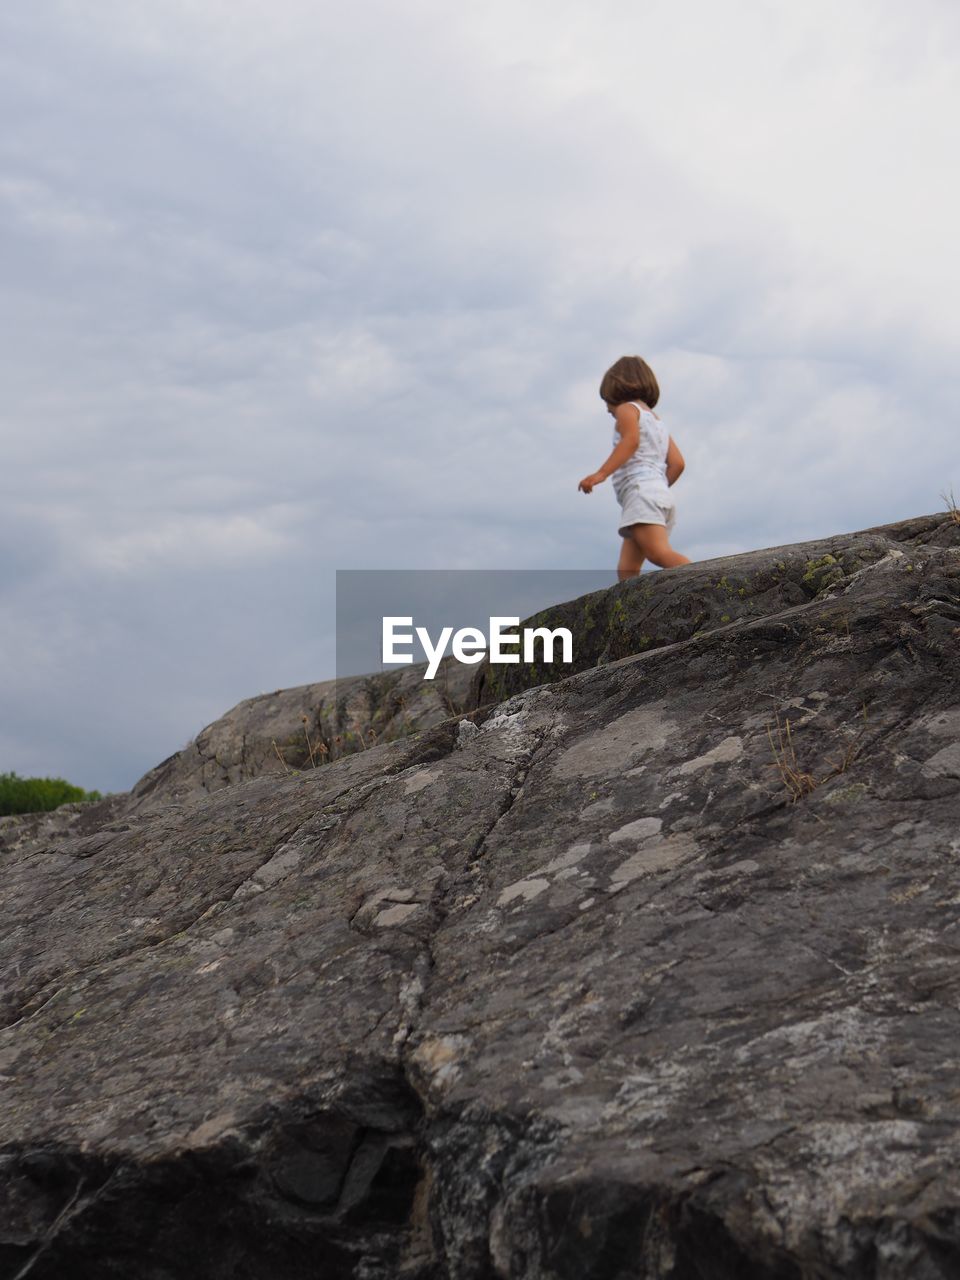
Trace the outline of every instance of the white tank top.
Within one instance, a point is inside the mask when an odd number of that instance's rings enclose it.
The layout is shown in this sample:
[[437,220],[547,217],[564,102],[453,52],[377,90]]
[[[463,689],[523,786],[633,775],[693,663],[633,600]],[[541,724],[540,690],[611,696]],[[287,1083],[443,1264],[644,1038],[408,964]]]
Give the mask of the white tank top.
[[[647,408],[635,402],[631,402],[640,412],[638,448],[624,464],[614,472],[612,477],[614,490],[619,498],[628,486],[639,481],[653,482],[666,487],[666,459],[669,447],[670,436],[662,421]],[[614,448],[620,441],[619,431],[615,426],[613,436]]]

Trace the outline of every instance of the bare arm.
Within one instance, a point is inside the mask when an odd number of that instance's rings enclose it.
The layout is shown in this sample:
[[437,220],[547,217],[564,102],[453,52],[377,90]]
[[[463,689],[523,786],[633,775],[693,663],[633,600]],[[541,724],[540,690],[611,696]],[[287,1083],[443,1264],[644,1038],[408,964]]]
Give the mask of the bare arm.
[[578,485],[578,489],[589,494],[594,486],[604,481],[630,458],[639,446],[639,411],[630,403],[617,406],[614,415],[620,440],[599,470],[585,477]]
[[669,441],[668,451],[666,457],[666,476],[668,485],[672,486],[685,469],[685,461],[672,437]]

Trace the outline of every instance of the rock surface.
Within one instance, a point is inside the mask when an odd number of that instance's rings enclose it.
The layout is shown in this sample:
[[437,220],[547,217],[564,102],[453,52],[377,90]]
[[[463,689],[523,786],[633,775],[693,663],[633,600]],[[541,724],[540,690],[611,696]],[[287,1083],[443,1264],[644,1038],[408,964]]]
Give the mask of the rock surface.
[[[480,721],[452,721],[296,775],[270,774],[216,788],[121,798],[86,808],[70,829],[25,824],[6,833],[0,882],[0,1276],[5,1280],[228,1280],[396,1280],[808,1280],[831,1277],[923,1280],[960,1275],[960,526],[935,517],[857,536],[887,543],[801,600],[773,588],[762,613],[694,627],[697,633],[515,695]],[[750,572],[748,556],[662,573],[650,587],[692,618],[705,582]]]
[[766,617],[836,591],[861,570],[915,546],[956,546],[958,524],[940,514],[800,544],[789,545],[693,564],[682,575],[651,573],[542,611],[526,624],[570,628],[574,638],[573,666],[543,664],[492,667],[486,662],[478,668],[470,701],[474,705],[500,701],[513,693],[633,654],[677,643],[736,621]]
[[410,736],[468,709],[474,670],[447,658],[431,683],[422,680],[423,664],[385,672],[282,689],[245,700],[203,730],[189,745],[153,768],[133,787],[127,809],[138,809],[158,798],[182,797],[200,791],[209,792],[266,773],[282,773],[328,763],[379,742]]

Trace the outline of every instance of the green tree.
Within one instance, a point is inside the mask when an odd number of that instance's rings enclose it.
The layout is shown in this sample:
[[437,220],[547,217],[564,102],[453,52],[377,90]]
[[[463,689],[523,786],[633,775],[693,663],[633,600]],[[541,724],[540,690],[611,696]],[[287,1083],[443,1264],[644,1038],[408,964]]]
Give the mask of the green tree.
[[0,774],[0,816],[50,811],[64,804],[79,801],[94,801],[103,798],[99,791],[86,791],[59,778],[22,778],[13,772]]

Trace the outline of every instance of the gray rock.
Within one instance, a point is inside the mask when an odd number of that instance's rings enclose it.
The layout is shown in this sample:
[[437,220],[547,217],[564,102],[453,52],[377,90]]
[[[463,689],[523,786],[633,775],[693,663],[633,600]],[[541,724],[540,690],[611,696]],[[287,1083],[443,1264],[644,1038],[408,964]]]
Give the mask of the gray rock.
[[[574,641],[573,666],[540,663],[491,667],[486,661],[476,668],[472,704],[493,704],[517,692],[633,654],[664,647],[722,627],[771,616],[816,597],[838,594],[853,576],[885,559],[908,556],[913,546],[955,546],[958,524],[940,514],[806,543],[778,547],[696,563],[684,569],[683,574],[654,572],[545,610],[528,620],[528,625],[570,628]],[[844,626],[843,615],[838,613],[835,625]]]
[[[895,546],[792,604],[772,595],[770,609],[513,696],[466,733],[455,718],[413,738],[378,745],[319,768],[169,796],[72,833],[37,831],[1,846],[0,1275],[4,1280],[342,1277],[431,1280],[733,1280],[838,1277],[923,1280],[960,1274],[960,1149],[955,1112],[960,1047],[960,663],[960,527],[920,520]],[[700,569],[657,575],[681,611]]]
[[376,674],[282,689],[245,700],[201,731],[190,744],[152,769],[134,785],[127,808],[135,810],[155,802],[200,791],[207,792],[266,773],[279,773],[316,768],[380,742],[409,736],[468,710],[474,670],[448,658],[443,661],[433,682],[423,680],[424,663]]

